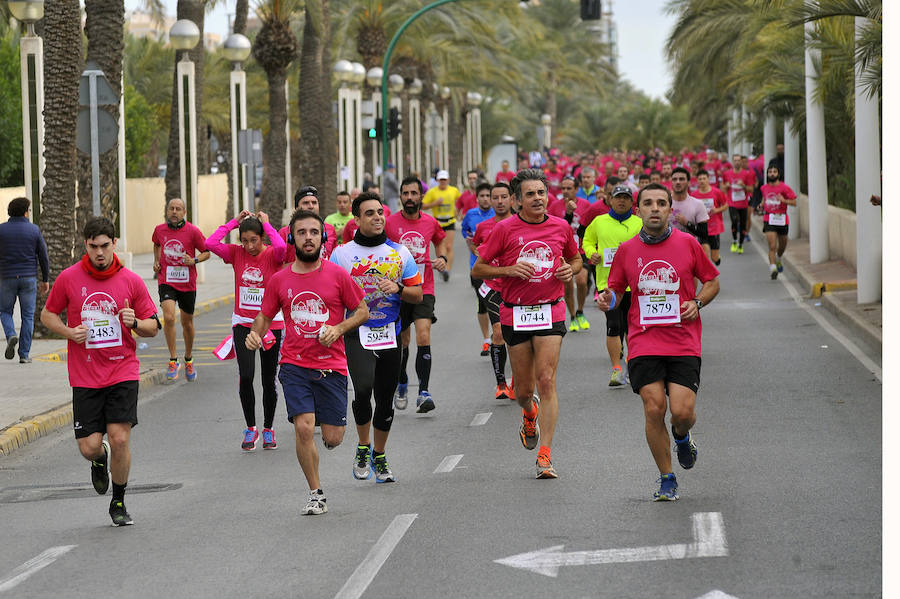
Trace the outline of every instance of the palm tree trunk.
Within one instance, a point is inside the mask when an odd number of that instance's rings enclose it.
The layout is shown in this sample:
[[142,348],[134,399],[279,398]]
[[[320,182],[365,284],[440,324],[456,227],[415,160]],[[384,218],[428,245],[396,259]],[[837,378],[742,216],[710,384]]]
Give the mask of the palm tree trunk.
[[454,101],[456,99],[452,96],[446,101],[449,103],[448,110],[449,125],[448,128],[448,153],[449,163],[446,165],[437,165],[443,168],[447,168],[450,175],[450,181],[456,181],[462,178],[463,158],[463,150],[466,127],[465,126],[465,113],[463,108],[464,104],[463,102],[459,108]]
[[281,72],[267,74],[269,97],[269,130],[264,139],[263,146],[264,166],[260,200],[258,209],[267,213],[273,226],[277,229],[281,227],[285,198],[285,176],[286,138],[285,125],[287,118],[287,102],[285,92],[285,74]]
[[[75,181],[75,136],[78,107],[78,87],[81,68],[81,53],[71,49],[81,47],[80,4],[78,0],[48,0],[45,4],[44,29],[44,104],[45,138],[44,142],[45,182],[42,199],[43,234],[48,248],[52,281],[63,270],[73,263],[73,250],[77,243],[74,219]],[[40,337],[49,333],[38,318],[35,323],[35,333]],[[46,298],[38,294],[36,310],[40,313]]]
[[[122,0],[85,0],[86,15],[85,33],[88,40],[87,59],[95,61],[104,74],[117,97],[121,95],[121,79],[124,48],[123,33],[124,19],[124,5]],[[119,209],[118,162],[118,141],[112,148],[100,156],[99,169],[101,214],[111,219],[114,223],[118,222]],[[76,224],[78,230],[82,229],[86,221],[93,213],[93,191],[90,155],[77,153],[78,202]],[[103,108],[118,121],[120,106],[116,103]]]
[[299,173],[302,184],[315,185],[320,191],[320,212],[324,215],[335,211],[337,152],[332,110],[331,83],[329,0],[306,0],[306,13],[301,54],[298,99],[299,114],[303,115],[299,133]]
[[246,35],[246,29],[248,14],[249,0],[237,0],[235,8],[235,16],[232,29],[232,32]]

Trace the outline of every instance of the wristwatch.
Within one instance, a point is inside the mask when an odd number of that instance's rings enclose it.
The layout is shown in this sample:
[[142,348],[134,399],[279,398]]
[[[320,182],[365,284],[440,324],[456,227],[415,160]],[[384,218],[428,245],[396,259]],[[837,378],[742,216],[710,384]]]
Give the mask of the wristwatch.
[[394,282],[398,285],[398,291],[397,293],[402,295],[402,292],[404,288],[404,286],[401,282],[397,281]]
[[702,308],[703,304],[702,300],[695,298],[693,301],[696,303],[698,310]]
[[135,318],[130,328],[134,330],[136,330],[138,327],[138,319]]

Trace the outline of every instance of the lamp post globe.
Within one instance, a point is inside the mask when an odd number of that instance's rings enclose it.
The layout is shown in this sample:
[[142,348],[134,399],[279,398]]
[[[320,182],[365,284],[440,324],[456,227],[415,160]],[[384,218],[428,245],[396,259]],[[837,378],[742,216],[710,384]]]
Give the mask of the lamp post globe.
[[223,47],[223,53],[226,59],[238,66],[248,58],[251,52],[251,42],[247,37],[238,33],[236,33],[229,36],[225,41]]
[[380,88],[383,74],[383,69],[380,67],[372,67],[366,74],[366,81],[369,86],[373,88]]
[[481,94],[477,92],[468,92],[466,97],[467,102],[470,106],[475,107],[479,106],[483,98]]
[[440,97],[445,100],[449,99],[451,95],[451,90],[449,87],[445,86],[441,88],[440,93]]
[[31,25],[42,18],[44,13],[44,0],[10,0],[8,3],[9,10],[13,17],[19,21],[26,24]]
[[360,63],[356,62],[352,62],[351,65],[352,69],[350,77],[350,82],[356,85],[361,85],[366,78],[366,70],[364,66]]
[[404,82],[403,77],[397,74],[393,74],[389,76],[389,88],[391,92],[397,93],[402,92],[404,88]]
[[338,81],[342,82],[348,82],[353,73],[353,67],[350,61],[343,59],[336,61],[333,67],[333,72]]
[[541,114],[540,121],[541,119],[541,124],[547,126],[551,124],[552,122],[552,118],[550,114]]
[[193,22],[187,19],[182,19],[175,22],[169,33],[169,38],[172,45],[176,50],[191,50],[196,46],[200,39],[200,31],[198,26]]
[[420,94],[423,89],[423,85],[422,81],[418,78],[414,78],[410,84],[408,90],[410,95],[416,96]]

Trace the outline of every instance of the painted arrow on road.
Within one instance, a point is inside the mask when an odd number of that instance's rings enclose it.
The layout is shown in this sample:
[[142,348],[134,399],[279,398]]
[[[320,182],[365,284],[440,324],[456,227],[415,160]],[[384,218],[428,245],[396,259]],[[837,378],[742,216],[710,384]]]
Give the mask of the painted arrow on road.
[[692,513],[693,529],[693,542],[685,544],[678,544],[644,547],[609,549],[590,551],[563,552],[564,544],[494,560],[496,563],[525,570],[551,577],[556,577],[561,566],[571,566],[651,561],[679,559],[728,556],[728,550],[721,513],[717,512]]

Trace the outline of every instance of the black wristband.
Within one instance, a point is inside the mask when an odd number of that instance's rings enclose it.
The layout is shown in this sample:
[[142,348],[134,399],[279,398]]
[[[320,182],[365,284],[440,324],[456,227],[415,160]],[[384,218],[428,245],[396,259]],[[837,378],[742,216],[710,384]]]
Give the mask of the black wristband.
[[439,255],[438,257],[442,259],[446,262],[448,262],[448,260],[446,256],[444,255]]
[[138,320],[139,319],[135,318],[130,328],[133,330],[137,330],[138,326]]

